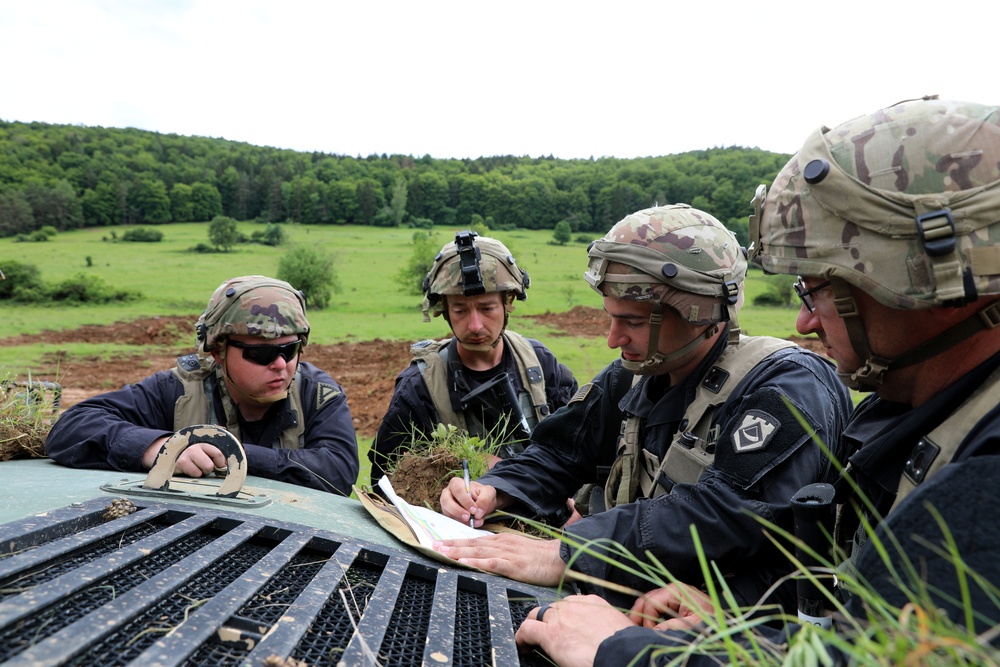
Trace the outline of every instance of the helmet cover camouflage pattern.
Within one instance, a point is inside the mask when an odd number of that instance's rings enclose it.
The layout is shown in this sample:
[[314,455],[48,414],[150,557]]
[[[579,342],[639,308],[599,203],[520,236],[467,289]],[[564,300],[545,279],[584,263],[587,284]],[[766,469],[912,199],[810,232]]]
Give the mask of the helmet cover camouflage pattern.
[[831,130],[824,127],[814,132],[778,175],[769,192],[759,187],[750,227],[753,261],[767,272],[843,279],[891,308],[912,309],[963,304],[982,296],[1000,294],[1000,107],[925,98],[899,104],[847,122]]
[[296,334],[306,343],[310,329],[305,313],[304,296],[287,282],[258,275],[250,275],[227,280],[215,290],[206,309],[199,318],[196,328],[203,352],[211,352],[227,335],[247,335],[270,339]]
[[[445,245],[435,258],[434,262],[423,283],[424,298],[423,309],[426,320],[428,311],[433,310],[433,316],[440,316],[444,311],[444,301],[442,297],[448,295],[471,295],[497,292],[511,294],[519,300],[526,300],[526,291],[530,283],[529,275],[518,266],[510,252],[504,244],[493,238],[479,236],[474,232],[467,231],[456,234],[456,240]],[[475,253],[475,263],[478,267],[482,284],[468,284],[462,268],[461,257],[462,248],[471,256]]]
[[734,235],[716,218],[685,203],[642,210],[625,217],[602,238],[592,243],[588,251],[590,262],[584,277],[593,288],[603,295],[629,300],[657,302],[669,305],[691,324],[702,325],[728,320],[729,307],[735,312],[742,303],[742,289],[747,267],[745,255]]

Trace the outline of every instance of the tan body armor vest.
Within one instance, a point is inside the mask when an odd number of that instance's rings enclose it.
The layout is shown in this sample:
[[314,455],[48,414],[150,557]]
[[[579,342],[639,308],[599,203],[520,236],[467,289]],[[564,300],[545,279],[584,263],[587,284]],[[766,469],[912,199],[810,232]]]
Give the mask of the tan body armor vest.
[[981,386],[968,397],[964,403],[941,424],[919,442],[900,480],[896,498],[890,512],[896,508],[904,498],[918,486],[952,460],[959,446],[971,429],[991,410],[996,407],[1000,393],[1000,368],[997,368]]
[[[795,346],[790,341],[769,337],[741,337],[737,343],[728,345],[697,388],[694,400],[688,405],[683,418],[687,421],[688,429],[675,435],[662,461],[657,455],[643,448],[640,439],[642,419],[631,415],[623,421],[618,444],[617,456],[604,489],[606,508],[635,501],[639,497],[651,498],[665,493],[676,483],[695,484],[703,471],[714,461],[714,448],[720,437],[719,426],[712,428],[712,421],[717,408],[724,404],[740,381],[762,361],[779,350]],[[710,378],[721,378],[721,382],[709,382]],[[638,384],[642,376],[636,376],[633,385]]]
[[[906,464],[897,488],[897,495],[888,513],[894,511],[906,497],[939,470],[952,461],[959,447],[971,429],[990,411],[997,406],[997,396],[1000,391],[1000,368],[998,368],[946,419],[917,443]],[[845,549],[850,563],[855,563],[868,538],[868,531],[859,524],[848,497],[837,504],[834,532],[835,542],[839,548]],[[851,475],[851,467],[849,462],[837,483],[838,488],[844,483],[844,477]]]
[[[215,387],[218,386],[222,399],[227,421],[223,426],[238,439],[242,441],[235,402],[230,397],[219,367],[210,357],[199,360],[196,355],[186,355],[178,358],[177,365],[171,370],[184,386],[184,394],[177,399],[174,408],[174,430],[197,424],[219,424],[213,405]],[[300,449],[304,441],[304,415],[301,394],[301,371],[297,368],[294,381],[289,388],[288,399],[298,418],[295,427],[282,431],[279,442],[281,449]]]
[[[448,346],[452,338],[439,341],[424,340],[411,346],[412,362],[418,365],[425,383],[429,391],[440,422],[453,425],[457,428],[470,432],[464,415],[454,409],[449,392],[449,371]],[[544,375],[533,347],[523,336],[508,330],[503,335],[504,342],[512,352],[524,390],[517,392],[522,411],[531,429],[549,413],[545,388]]]

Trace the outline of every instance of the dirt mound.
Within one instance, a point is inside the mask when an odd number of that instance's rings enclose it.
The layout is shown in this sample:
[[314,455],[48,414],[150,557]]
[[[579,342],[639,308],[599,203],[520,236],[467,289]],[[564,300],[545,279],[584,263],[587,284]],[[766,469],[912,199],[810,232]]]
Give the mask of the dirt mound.
[[443,489],[448,483],[462,468],[462,463],[455,455],[443,450],[436,450],[429,453],[424,452],[419,455],[405,455],[400,458],[395,469],[389,477],[395,491],[405,500],[412,505],[428,507],[437,512],[441,511],[440,496]]

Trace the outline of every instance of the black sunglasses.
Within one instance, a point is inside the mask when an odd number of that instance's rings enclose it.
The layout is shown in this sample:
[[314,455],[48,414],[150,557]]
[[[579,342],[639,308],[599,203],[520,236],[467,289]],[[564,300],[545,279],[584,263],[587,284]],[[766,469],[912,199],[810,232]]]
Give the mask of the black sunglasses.
[[815,305],[812,296],[815,293],[831,285],[831,281],[828,280],[810,289],[806,289],[805,285],[801,277],[797,282],[793,285],[794,289],[800,300],[810,314],[814,311]]
[[249,344],[227,339],[227,345],[242,350],[242,355],[244,359],[252,363],[264,366],[270,365],[280,356],[287,362],[292,361],[300,352],[303,343],[301,339],[282,344]]

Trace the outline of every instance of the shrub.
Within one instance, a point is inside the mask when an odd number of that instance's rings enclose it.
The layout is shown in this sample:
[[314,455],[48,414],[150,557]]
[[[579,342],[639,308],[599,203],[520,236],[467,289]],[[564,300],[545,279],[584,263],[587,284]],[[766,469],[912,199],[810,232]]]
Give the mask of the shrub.
[[432,232],[424,231],[416,231],[412,238],[413,249],[409,258],[405,265],[401,267],[396,276],[396,280],[406,293],[417,295],[422,293],[422,282],[429,271],[440,246]]
[[340,292],[341,288],[335,272],[333,257],[315,246],[297,245],[280,259],[278,266],[277,277],[289,283],[304,294],[308,308],[322,309],[329,305],[332,292]]
[[563,220],[556,224],[553,233],[553,242],[558,245],[564,245],[570,241],[572,237],[572,231],[569,221]]
[[51,300],[70,303],[108,303],[122,301],[132,301],[141,297],[141,293],[124,290],[116,290],[110,286],[98,276],[79,273],[51,288],[48,295]]
[[766,280],[766,286],[765,291],[753,298],[754,305],[762,305],[786,307],[795,305],[797,301],[793,286],[796,280],[796,277],[785,275],[775,275],[771,276],[765,276]]
[[19,290],[40,291],[45,292],[39,269],[36,265],[14,261],[5,261],[1,267],[7,279],[0,281],[0,299],[22,300],[15,295]]
[[252,233],[251,238],[252,242],[270,246],[277,246],[283,244],[287,239],[284,229],[280,225],[272,223],[267,223],[266,227],[262,230],[257,230]]
[[162,231],[145,228],[136,228],[125,231],[120,239],[125,242],[159,242],[163,240],[164,236]]
[[434,222],[430,218],[420,217],[411,217],[408,222],[408,227],[415,229],[429,230],[433,228]]

